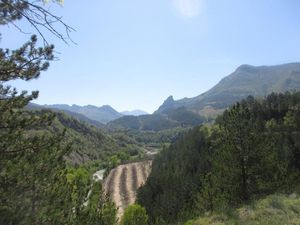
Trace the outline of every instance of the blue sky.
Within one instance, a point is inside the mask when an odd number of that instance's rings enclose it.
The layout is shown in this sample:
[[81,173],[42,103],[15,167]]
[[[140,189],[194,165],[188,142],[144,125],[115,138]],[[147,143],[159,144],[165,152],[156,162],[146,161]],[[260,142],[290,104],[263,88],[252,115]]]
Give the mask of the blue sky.
[[[120,111],[125,110],[140,109],[152,112],[157,109],[169,95],[173,95],[175,99],[197,96],[215,85],[220,79],[234,71],[240,64],[269,65],[300,61],[300,0],[294,0],[111,0],[100,0],[78,1],[65,0],[63,7],[51,5],[51,9],[56,15],[61,15],[66,22],[77,30],[70,35],[77,45],[72,44],[68,45],[53,37],[47,38],[50,42],[54,43],[60,60],[52,63],[48,71],[43,73],[39,79],[29,82],[17,82],[11,83],[20,90],[40,90],[40,96],[36,102],[42,104],[49,104],[60,103],[86,105],[91,104],[99,106],[108,104]],[[29,37],[17,31],[13,26],[9,27],[1,27],[2,39],[0,43],[0,48],[17,47]],[[27,33],[34,30],[22,22],[21,25]]]

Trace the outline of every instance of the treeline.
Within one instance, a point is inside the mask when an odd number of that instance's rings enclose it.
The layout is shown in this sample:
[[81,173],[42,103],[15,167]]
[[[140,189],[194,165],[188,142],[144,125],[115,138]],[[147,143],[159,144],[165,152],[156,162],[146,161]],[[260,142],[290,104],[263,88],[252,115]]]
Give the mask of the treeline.
[[300,183],[300,92],[296,93],[272,94],[263,99],[257,99],[250,97],[234,105],[224,112],[222,116],[218,117],[214,125],[196,127],[175,143],[161,152],[154,161],[152,171],[145,185],[138,191],[138,203],[146,208],[151,224],[168,224],[174,222],[182,222],[209,211],[219,211],[223,212],[232,207],[236,207],[243,203],[249,202],[275,192],[288,192],[299,191]]

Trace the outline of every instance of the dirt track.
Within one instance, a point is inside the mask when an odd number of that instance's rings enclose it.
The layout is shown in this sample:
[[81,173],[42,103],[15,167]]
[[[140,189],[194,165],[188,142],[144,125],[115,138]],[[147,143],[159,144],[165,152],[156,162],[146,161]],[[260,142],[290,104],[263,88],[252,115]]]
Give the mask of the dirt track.
[[134,203],[136,198],[136,192],[139,187],[144,184],[150,172],[152,161],[145,161],[143,162],[139,162],[122,165],[118,166],[117,168],[113,169],[107,177],[104,182],[104,191],[109,194],[111,198],[114,202],[118,208],[118,217],[120,218],[123,213],[125,208],[129,205]]

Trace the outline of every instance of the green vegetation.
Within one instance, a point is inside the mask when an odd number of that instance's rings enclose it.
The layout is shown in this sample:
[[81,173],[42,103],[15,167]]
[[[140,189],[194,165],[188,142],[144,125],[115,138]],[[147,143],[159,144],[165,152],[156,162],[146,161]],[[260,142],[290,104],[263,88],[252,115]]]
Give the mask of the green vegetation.
[[[96,224],[107,225],[115,225],[117,220],[116,218],[117,210],[114,204],[103,194],[102,187],[101,183],[96,182],[92,179],[90,171],[85,167],[81,167],[77,168],[70,168],[67,170],[66,177],[67,182],[65,188],[59,187],[64,189],[65,193],[69,193],[70,199],[67,199],[70,205],[73,206],[71,216],[67,220],[68,224],[85,224],[92,225]],[[60,218],[57,214],[55,218]]]
[[[133,160],[140,160],[147,151],[163,147],[162,152],[154,159],[152,172],[145,185],[138,191],[138,203],[127,208],[121,220],[121,225],[165,224],[184,223],[188,225],[207,224],[299,224],[300,186],[300,93],[271,94],[263,100],[250,97],[232,106],[216,119],[216,124],[189,128],[204,123],[209,124],[211,120],[198,114],[207,106],[222,110],[233,102],[242,98],[249,94],[264,95],[272,91],[290,90],[299,87],[299,64],[292,64],[259,68],[248,66],[242,66],[207,93],[192,99],[184,99],[176,102],[169,97],[157,114],[123,117],[108,124],[108,128],[119,130],[108,135],[99,129],[78,121],[82,120],[103,127],[99,121],[104,123],[123,116],[108,106],[99,107],[57,106],[64,110],[73,109],[73,114],[78,120],[63,113],[46,110],[30,110],[26,109],[30,102],[38,97],[38,92],[19,92],[6,83],[18,80],[29,81],[39,77],[41,72],[46,71],[54,57],[54,45],[49,45],[42,31],[46,30],[66,42],[65,35],[60,34],[58,30],[66,30],[68,38],[70,29],[61,19],[45,9],[46,0],[6,0],[0,2],[0,25],[17,25],[18,20],[25,19],[36,29],[44,43],[43,47],[37,47],[38,43],[37,36],[33,35],[29,40],[16,50],[0,49],[0,224],[26,225],[30,224],[81,225],[117,225],[117,210],[114,204],[103,194],[101,182],[96,182],[91,176],[96,170],[106,168],[106,173],[118,165]],[[131,171],[133,177],[131,184],[137,188],[139,175],[145,179],[148,167],[144,167],[144,174],[138,174],[135,165]],[[65,29],[56,29],[55,24],[61,25]],[[75,113],[87,115],[88,119]],[[120,177],[128,176],[124,172]],[[262,80],[261,73],[266,74]],[[199,219],[187,221],[192,218]]]
[[165,224],[183,221],[206,212],[219,212],[223,213],[226,209],[238,207],[242,204],[250,202],[276,192],[291,193],[300,189],[300,176],[300,92],[292,94],[271,94],[263,100],[259,100],[250,97],[232,106],[219,117],[214,125],[197,127],[192,130],[169,147],[164,149],[155,159],[153,163],[152,171],[145,185],[138,192],[138,202],[146,208],[151,224]]
[[125,116],[115,120],[108,123],[108,128],[114,130],[126,130],[149,131],[160,131],[180,127],[190,127],[201,124],[208,121],[207,119],[191,111],[188,111],[184,107],[172,110],[163,114],[156,114],[136,116]]
[[184,225],[251,225],[255,224],[268,225],[274,225],[293,224],[297,225],[300,224],[300,199],[299,195],[295,194],[288,195],[271,195],[267,197],[260,200],[255,201],[251,204],[247,205],[237,209],[233,209],[230,213],[224,214],[217,214],[202,216],[201,218],[187,221]]
[[126,208],[123,216],[121,220],[121,225],[146,225],[148,221],[148,217],[146,213],[146,210],[142,207],[140,205],[134,204],[135,205],[131,205]]
[[[25,91],[18,93],[16,89],[12,88],[6,83],[15,80],[21,80],[28,81],[39,77],[40,73],[49,67],[49,62],[54,59],[54,46],[48,44],[42,32],[41,27],[65,41],[64,36],[57,32],[54,26],[58,23],[64,27],[67,32],[71,29],[56,16],[44,9],[44,1],[28,1],[9,0],[0,2],[1,25],[9,25],[23,19],[29,22],[41,36],[44,41],[44,47],[37,47],[38,41],[34,34],[30,40],[16,50],[0,49],[0,173],[0,224],[54,224],[61,225],[97,224],[114,225],[116,220],[116,210],[114,205],[103,195],[100,183],[94,183],[89,171],[84,168],[69,168],[64,158],[68,154],[75,151],[69,143],[77,139],[79,131],[87,133],[87,137],[103,139],[100,134],[79,123],[58,113],[55,119],[55,114],[49,111],[29,111],[25,109],[29,102],[38,97],[38,92],[33,92],[29,94]],[[73,131],[66,131],[64,126],[69,126]]]
[[126,139],[129,144],[129,140],[138,145],[147,147],[148,148],[160,148],[163,146],[161,145],[169,144],[174,142],[181,136],[189,130],[191,128],[187,128],[177,127],[178,128],[168,129],[156,132],[154,131],[140,131],[132,130],[120,131],[116,131],[112,132],[112,136],[115,138],[122,137],[122,139]]
[[124,135],[116,135],[112,136],[97,128],[81,122],[80,121],[65,114],[64,113],[56,112],[56,117],[52,126],[51,131],[63,130],[66,129],[65,137],[64,141],[68,143],[72,143],[72,150],[66,157],[67,161],[73,165],[78,165],[93,161],[107,161],[111,156],[123,153],[132,157],[142,154],[142,149],[138,147],[136,141]]

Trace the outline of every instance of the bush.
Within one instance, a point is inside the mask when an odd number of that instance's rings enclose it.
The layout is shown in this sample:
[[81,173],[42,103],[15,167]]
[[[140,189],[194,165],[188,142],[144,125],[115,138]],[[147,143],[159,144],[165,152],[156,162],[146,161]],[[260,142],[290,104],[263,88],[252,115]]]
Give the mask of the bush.
[[121,225],[146,225],[148,221],[148,216],[146,213],[146,209],[137,204],[135,204],[127,207],[121,220]]

